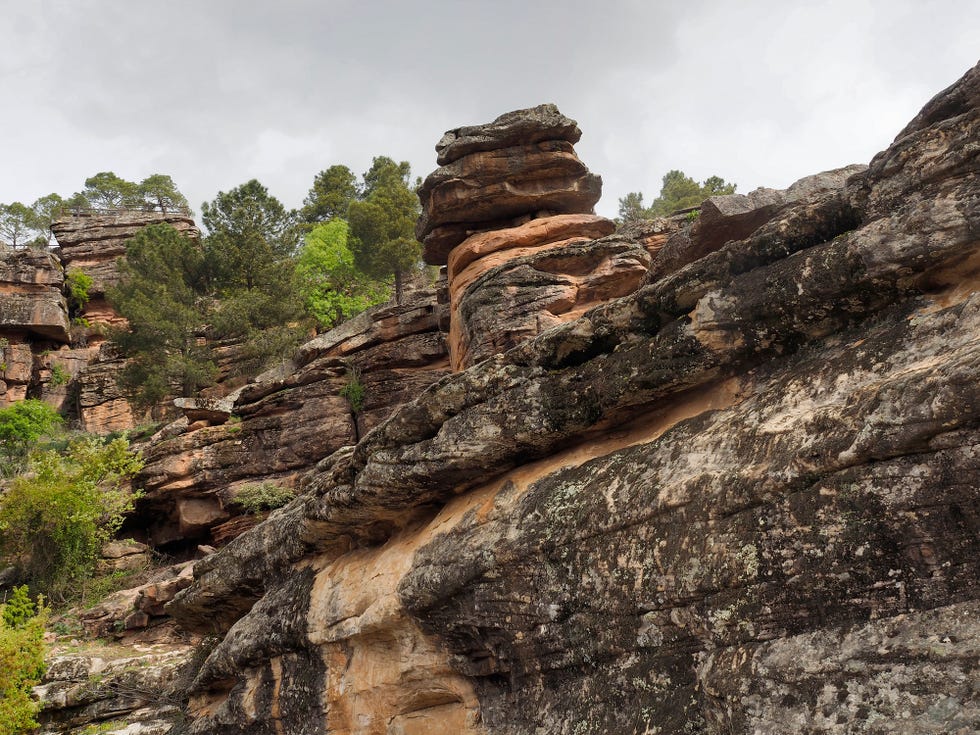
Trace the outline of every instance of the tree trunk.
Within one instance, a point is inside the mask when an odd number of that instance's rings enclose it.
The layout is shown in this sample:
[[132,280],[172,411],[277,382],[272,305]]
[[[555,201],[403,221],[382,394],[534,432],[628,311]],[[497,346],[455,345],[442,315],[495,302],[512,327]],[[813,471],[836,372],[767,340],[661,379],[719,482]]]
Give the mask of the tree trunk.
[[394,273],[395,280],[396,304],[402,304],[403,284],[403,274],[401,270],[395,270]]

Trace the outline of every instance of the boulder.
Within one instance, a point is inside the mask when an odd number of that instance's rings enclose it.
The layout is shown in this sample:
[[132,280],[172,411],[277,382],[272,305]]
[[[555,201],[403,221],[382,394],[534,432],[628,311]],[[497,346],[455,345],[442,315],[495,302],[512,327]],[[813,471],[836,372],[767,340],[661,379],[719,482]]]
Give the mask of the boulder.
[[581,135],[575,122],[563,116],[554,105],[543,105],[508,113],[485,125],[460,128],[447,132],[437,146],[440,167],[426,178],[419,190],[422,212],[415,234],[425,246],[425,260],[431,264],[444,264],[452,249],[472,233],[518,225],[530,218],[552,214],[590,214],[601,193],[601,178],[590,173],[574,153],[573,145]]

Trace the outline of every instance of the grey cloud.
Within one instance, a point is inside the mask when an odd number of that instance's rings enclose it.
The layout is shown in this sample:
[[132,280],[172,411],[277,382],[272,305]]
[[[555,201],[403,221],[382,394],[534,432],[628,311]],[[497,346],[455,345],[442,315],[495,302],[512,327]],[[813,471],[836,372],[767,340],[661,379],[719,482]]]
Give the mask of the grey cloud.
[[52,190],[70,194],[88,175],[107,168],[132,179],[157,171],[171,174],[194,205],[255,176],[290,206],[298,206],[316,171],[338,161],[363,172],[377,153],[409,160],[422,176],[434,166],[433,144],[449,126],[482,122],[508,110],[553,100],[584,129],[580,155],[607,182],[600,212],[615,214],[617,198],[637,188],[654,197],[664,171],[679,167],[698,178],[717,173],[747,190],[759,185],[782,185],[815,170],[867,159],[893,136],[929,97],[976,62],[972,30],[980,26],[980,8],[972,4],[896,2],[754,3],[535,0],[380,2],[289,0],[275,4],[226,0],[179,0],[162,5],[114,0],[19,3],[0,0],[5,19],[0,40],[9,51],[0,65],[0,84],[17,111],[0,119],[0,201],[29,200]]

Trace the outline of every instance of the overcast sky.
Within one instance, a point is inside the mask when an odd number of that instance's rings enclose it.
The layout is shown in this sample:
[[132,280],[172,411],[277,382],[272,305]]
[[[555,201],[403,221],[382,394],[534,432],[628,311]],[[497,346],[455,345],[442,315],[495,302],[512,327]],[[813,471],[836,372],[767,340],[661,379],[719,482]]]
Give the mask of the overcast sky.
[[447,128],[486,122],[507,111],[552,101],[585,132],[576,151],[605,182],[599,213],[615,215],[618,198],[635,189],[655,197],[666,170],[679,168],[699,180],[714,174],[737,183],[741,193],[759,186],[784,187],[801,176],[854,162],[866,162],[887,144],[932,95],[955,81],[980,58],[980,3],[975,0],[849,2],[594,0],[536,1],[173,0],[153,3],[140,0],[0,0],[0,82],[4,103],[0,126],[0,202],[31,201],[53,191],[66,196],[81,189],[86,177],[106,169],[133,181],[157,172],[171,175],[199,214],[201,202],[256,177],[289,207],[299,207],[317,172],[339,162],[362,174],[376,154],[410,161],[414,173],[424,176],[436,167],[433,146]]

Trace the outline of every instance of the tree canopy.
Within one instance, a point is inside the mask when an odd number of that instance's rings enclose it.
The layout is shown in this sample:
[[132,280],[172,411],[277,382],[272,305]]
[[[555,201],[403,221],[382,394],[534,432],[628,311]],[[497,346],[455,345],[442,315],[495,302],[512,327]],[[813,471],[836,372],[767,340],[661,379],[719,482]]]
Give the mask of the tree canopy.
[[163,212],[188,209],[188,202],[179,191],[170,176],[162,174],[152,174],[138,183],[125,180],[110,171],[97,173],[84,181],[85,188],[73,198],[75,205],[81,204],[83,199],[89,206],[101,208],[137,208],[151,210],[158,209]]
[[726,182],[718,176],[708,177],[703,183],[699,183],[679,170],[671,170],[664,175],[659,196],[647,207],[643,207],[643,196],[641,192],[631,192],[619,200],[619,218],[623,223],[644,219],[667,216],[676,211],[698,206],[706,199],[712,196],[736,193],[736,184]]
[[114,308],[129,321],[129,328],[113,332],[112,339],[130,359],[120,377],[120,384],[129,392],[136,405],[151,406],[176,390],[186,397],[214,381],[214,367],[205,348],[197,343],[206,321],[206,300],[202,299],[204,272],[203,254],[199,245],[167,224],[154,224],[143,228],[128,242],[126,259],[118,264],[123,280],[106,294]]
[[255,179],[227,192],[219,192],[213,201],[202,204],[202,220],[209,233],[205,242],[209,274],[214,283],[229,292],[240,288],[253,289],[262,286],[262,279],[268,277],[271,268],[295,254],[299,243],[298,217],[295,211],[289,210]]
[[329,329],[371,306],[386,300],[389,296],[389,291],[383,282],[372,279],[356,267],[354,255],[349,246],[349,224],[344,220],[335,218],[324,224],[315,225],[305,238],[305,243],[297,260],[296,271],[298,286],[308,312],[314,316],[321,327]]
[[361,196],[361,187],[354,173],[346,165],[332,165],[315,176],[312,188],[304,200],[301,216],[303,222],[312,224],[326,222],[335,218],[346,218],[349,205]]
[[372,167],[363,175],[364,185],[361,198],[350,203],[347,218],[350,224],[351,247],[358,267],[372,277],[381,279],[393,276],[397,301],[401,301],[404,275],[420,265],[421,246],[415,238],[414,230],[419,211],[419,205],[416,193],[417,186],[412,186],[409,162],[396,163],[392,158],[382,156],[373,158]]

